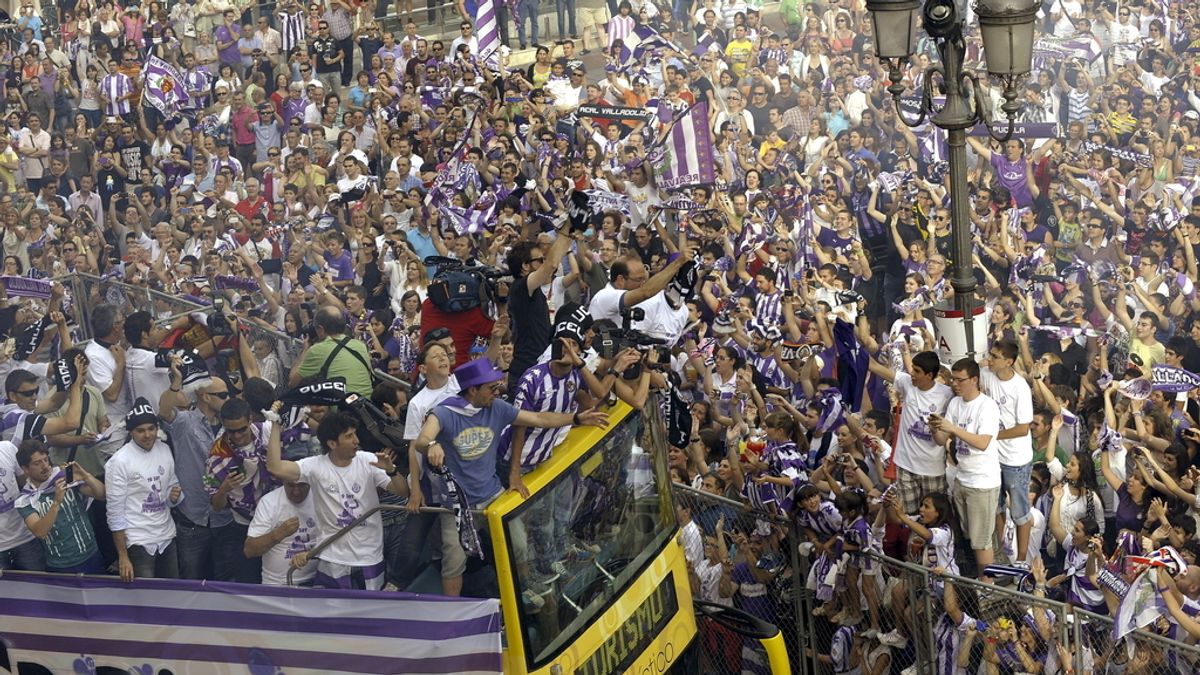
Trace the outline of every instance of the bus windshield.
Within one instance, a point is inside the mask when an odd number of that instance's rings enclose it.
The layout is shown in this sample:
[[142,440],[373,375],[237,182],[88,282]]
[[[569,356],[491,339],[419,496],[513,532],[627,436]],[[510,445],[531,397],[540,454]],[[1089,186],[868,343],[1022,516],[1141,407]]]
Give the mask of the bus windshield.
[[653,455],[641,414],[630,414],[564,472],[503,519],[518,597],[522,599],[522,630],[530,669],[537,668],[555,656],[617,598],[669,541],[677,524],[671,504],[664,452]]

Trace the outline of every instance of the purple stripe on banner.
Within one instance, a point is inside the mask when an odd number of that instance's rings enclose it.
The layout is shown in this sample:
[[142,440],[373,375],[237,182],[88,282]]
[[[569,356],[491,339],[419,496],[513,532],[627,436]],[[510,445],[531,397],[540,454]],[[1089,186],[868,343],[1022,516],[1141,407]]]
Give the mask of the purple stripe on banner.
[[401,673],[405,672],[456,673],[472,670],[501,670],[501,656],[497,653],[474,653],[432,658],[413,658],[262,648],[237,647],[225,645],[161,643],[126,640],[100,640],[84,636],[71,636],[18,633],[6,633],[5,637],[10,649],[59,653],[93,654],[152,661],[156,659],[238,664],[255,663],[264,656],[277,668],[300,668],[369,673]]
[[702,102],[697,105],[698,110],[694,111],[692,115],[696,115],[704,122],[693,125],[695,146],[698,160],[702,183],[715,181],[715,168],[713,162],[711,136],[707,107],[707,103]]
[[136,579],[132,582],[123,582],[117,577],[51,575],[5,570],[3,576],[6,581],[84,589],[118,589],[163,590],[201,592],[219,592],[241,597],[264,596],[306,600],[316,598],[348,600],[385,600],[410,599],[425,602],[478,603],[479,599],[378,591],[350,591],[315,588],[290,588],[283,586],[266,586],[214,581],[199,582],[188,580],[166,579]]
[[47,280],[13,276],[2,276],[0,280],[4,283],[8,295],[12,296],[48,299],[52,293],[51,282]]
[[484,24],[489,21],[495,19],[495,14],[494,10],[489,5],[489,9],[485,12],[480,13],[477,19],[477,24]]
[[84,615],[91,621],[189,627],[202,627],[306,633],[339,634],[407,639],[443,640],[495,632],[497,616],[486,616],[449,622],[417,620],[338,617],[330,619],[251,612],[192,610],[184,608],[66,603],[34,600],[8,600],[3,613],[12,616],[75,620]]
[[689,120],[685,119],[674,125],[671,131],[671,142],[673,146],[674,158],[675,167],[673,173],[675,177],[683,175],[688,175],[692,172],[692,168],[690,164],[689,147],[686,126]]

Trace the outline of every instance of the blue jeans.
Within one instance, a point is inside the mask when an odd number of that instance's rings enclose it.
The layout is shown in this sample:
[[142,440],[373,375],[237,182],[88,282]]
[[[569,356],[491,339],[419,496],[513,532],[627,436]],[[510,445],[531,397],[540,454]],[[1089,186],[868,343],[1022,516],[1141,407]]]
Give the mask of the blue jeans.
[[244,553],[244,544],[248,534],[248,526],[236,523],[220,528],[217,545],[226,549],[229,556],[232,570],[232,580],[237,582],[251,584],[261,584],[262,558],[247,558]]
[[1031,477],[1032,463],[1020,466],[1012,466],[1001,464],[1001,472],[1002,484],[999,497],[998,507],[1001,511],[1005,507],[1006,499],[1011,503],[1009,507],[1013,521],[1015,525],[1023,525],[1031,519],[1031,504],[1029,498],[1029,490]]
[[127,550],[128,558],[134,569],[135,578],[161,578],[174,579],[179,577],[178,559],[175,545],[173,541],[160,553],[154,555],[141,545],[130,546]]
[[521,46],[524,47],[529,44],[526,39],[526,31],[525,22],[529,21],[531,28],[531,33],[532,43],[537,44],[539,40],[538,32],[539,4],[536,0],[519,0],[518,7],[520,18],[517,24],[518,32],[518,40]]
[[560,40],[565,35],[564,28],[564,13],[569,19],[570,35],[574,36],[577,35],[576,24],[576,0],[556,0],[556,6],[558,33]]
[[244,543],[244,537],[240,542],[232,523],[221,527],[209,527],[196,525],[176,512],[176,525],[177,533],[175,541],[178,556],[179,576],[184,579],[233,581],[236,577],[235,555],[239,555]]
[[25,543],[4,551],[0,551],[0,570],[11,569],[25,571],[46,571],[45,551],[41,542],[36,538]]
[[411,582],[411,578],[406,574],[411,565],[411,556],[406,555],[406,548],[405,531],[410,517],[405,517],[383,525],[383,534],[384,559],[386,567],[386,581],[395,585],[403,591],[402,583],[406,585]]

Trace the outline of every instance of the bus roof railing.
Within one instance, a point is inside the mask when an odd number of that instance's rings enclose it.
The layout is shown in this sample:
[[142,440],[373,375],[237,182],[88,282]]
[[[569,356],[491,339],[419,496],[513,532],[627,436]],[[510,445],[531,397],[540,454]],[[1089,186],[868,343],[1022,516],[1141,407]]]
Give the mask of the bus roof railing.
[[[352,522],[321,542],[319,545],[307,552],[310,560],[316,558],[334,542],[338,540],[350,531],[363,523],[375,513],[386,511],[392,512],[401,511],[407,511],[407,506],[392,504],[379,504],[358,517]],[[440,507],[421,506],[418,512],[422,513],[437,514],[441,515],[454,513],[451,509]],[[287,586],[293,586],[293,578],[296,568],[290,567],[287,574]],[[485,513],[481,510],[472,509],[471,513],[481,516]]]

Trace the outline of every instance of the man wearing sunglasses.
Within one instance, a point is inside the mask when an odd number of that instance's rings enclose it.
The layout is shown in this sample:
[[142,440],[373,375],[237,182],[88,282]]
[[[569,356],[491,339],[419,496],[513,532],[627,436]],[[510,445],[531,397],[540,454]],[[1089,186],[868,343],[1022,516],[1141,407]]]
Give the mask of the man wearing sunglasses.
[[[176,539],[180,578],[195,579],[233,580],[234,557],[242,547],[231,510],[215,510],[205,490],[206,464],[213,446],[222,430],[221,409],[230,396],[226,383],[218,378],[208,380],[197,388],[184,392],[180,356],[172,356],[169,372],[169,387],[159,398],[159,414],[163,427],[173,439],[176,474],[185,495],[190,496],[172,511],[177,530]],[[194,405],[189,397],[195,395]]]
[[[266,469],[267,456],[266,445],[271,423],[252,423],[250,406],[244,399],[231,397],[221,404],[219,416],[223,431],[214,443],[206,461],[204,489],[214,511],[232,511],[233,521],[231,533],[237,541],[244,541],[259,500],[281,484]],[[246,558],[241,546],[231,551],[232,570],[214,569],[218,576],[231,573],[233,580],[243,583],[261,583],[261,558]]]

